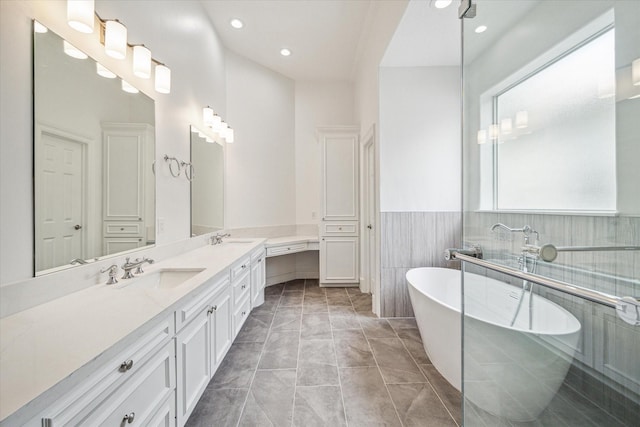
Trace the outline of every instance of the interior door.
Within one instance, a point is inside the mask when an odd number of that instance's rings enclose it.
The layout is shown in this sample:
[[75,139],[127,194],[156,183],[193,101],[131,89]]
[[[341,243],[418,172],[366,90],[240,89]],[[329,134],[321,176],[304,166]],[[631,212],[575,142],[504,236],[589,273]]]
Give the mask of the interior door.
[[365,146],[365,178],[365,230],[366,240],[367,276],[368,289],[364,291],[371,292],[374,296],[373,306],[375,311],[375,300],[378,296],[377,285],[376,238],[376,191],[375,168],[375,146],[373,136],[367,142]]
[[36,271],[40,271],[69,263],[73,258],[83,258],[83,231],[84,205],[83,176],[84,164],[83,143],[49,131],[41,131],[40,136],[41,149],[36,151],[41,154],[36,160],[35,170],[36,182],[35,192],[38,203],[35,208],[36,222],[35,232],[36,250]]

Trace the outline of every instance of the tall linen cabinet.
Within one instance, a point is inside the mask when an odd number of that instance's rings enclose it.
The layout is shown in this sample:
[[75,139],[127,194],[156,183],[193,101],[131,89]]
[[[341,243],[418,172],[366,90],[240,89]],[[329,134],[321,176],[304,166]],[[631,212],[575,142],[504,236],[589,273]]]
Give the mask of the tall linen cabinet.
[[358,128],[351,126],[319,127],[318,134],[321,147],[321,196],[320,255],[320,286],[337,286],[347,284],[359,284],[359,278],[359,145]]

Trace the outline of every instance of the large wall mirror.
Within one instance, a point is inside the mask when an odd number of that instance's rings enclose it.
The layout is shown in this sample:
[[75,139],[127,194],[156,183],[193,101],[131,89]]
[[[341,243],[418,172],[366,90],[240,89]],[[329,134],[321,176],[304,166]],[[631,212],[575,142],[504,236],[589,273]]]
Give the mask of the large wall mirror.
[[93,260],[101,257],[138,249],[155,243],[155,177],[153,169],[155,155],[154,130],[155,122],[154,101],[124,82],[120,78],[49,30],[34,21],[34,46],[33,55],[34,77],[34,242],[35,275],[39,275]]
[[224,229],[224,151],[222,146],[215,142],[208,142],[205,134],[200,134],[195,127],[191,127],[191,161],[193,168],[193,173],[191,183],[191,230],[192,236],[200,235]]

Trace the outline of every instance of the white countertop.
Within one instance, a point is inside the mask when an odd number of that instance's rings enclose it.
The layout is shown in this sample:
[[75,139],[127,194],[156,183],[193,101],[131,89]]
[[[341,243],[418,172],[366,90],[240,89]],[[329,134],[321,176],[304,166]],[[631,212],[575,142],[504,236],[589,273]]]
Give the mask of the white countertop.
[[174,289],[140,289],[135,286],[135,279],[121,280],[115,285],[97,285],[4,318],[0,320],[0,421],[19,425],[28,420],[23,417],[44,409],[73,387],[109,358],[114,357],[127,343],[127,339],[151,320],[168,315],[174,310],[181,300],[209,279],[219,274],[240,258],[264,243],[265,239],[237,239],[219,245],[203,247],[152,265],[145,266],[145,275],[164,268],[206,268],[204,270]]
[[270,238],[265,242],[265,247],[269,247],[280,246],[288,244],[301,243],[318,243],[320,238],[316,235],[317,236],[306,235],[308,236],[300,235],[293,235],[289,236]]

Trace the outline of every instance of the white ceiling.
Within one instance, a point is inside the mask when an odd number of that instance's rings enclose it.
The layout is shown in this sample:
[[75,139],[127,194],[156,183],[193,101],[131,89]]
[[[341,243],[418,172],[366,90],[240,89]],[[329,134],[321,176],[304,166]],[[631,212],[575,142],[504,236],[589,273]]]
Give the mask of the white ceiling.
[[[367,16],[372,5],[372,0],[236,0],[200,0],[203,5],[226,47],[231,50],[277,72],[296,80],[325,81],[337,81],[352,80],[358,58],[359,45],[365,31]],[[238,30],[231,27],[229,23],[234,17],[244,21],[244,28]],[[279,52],[285,46],[293,52],[289,57],[280,56]]]

